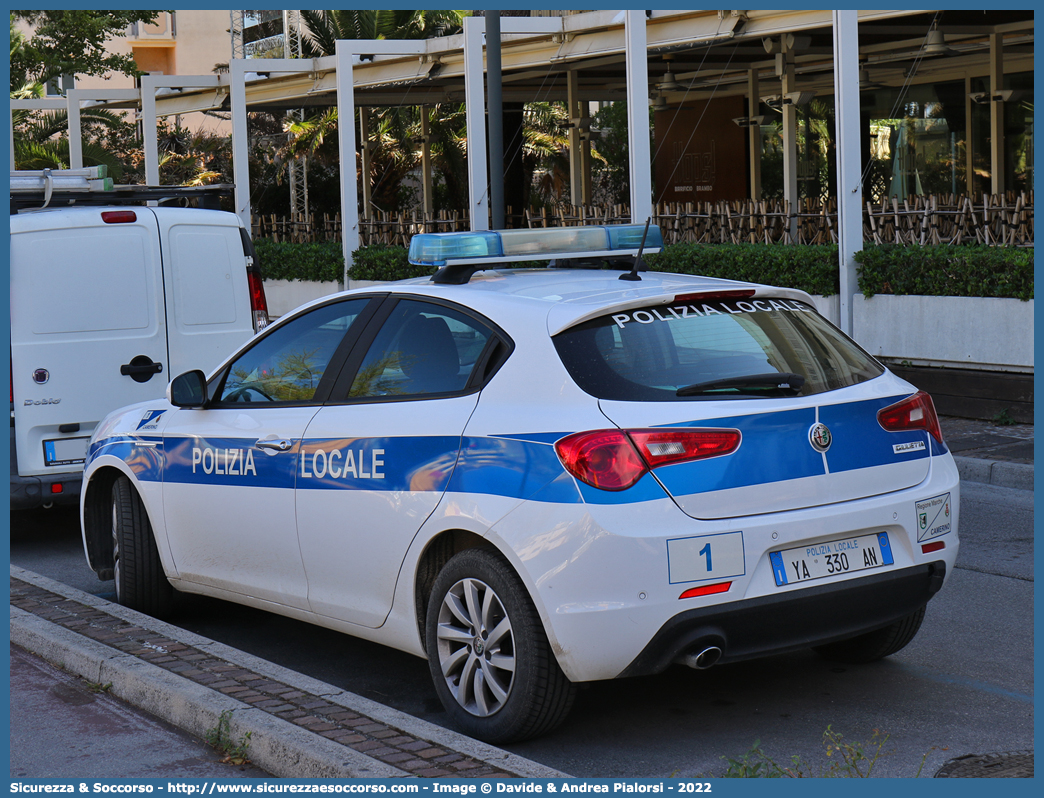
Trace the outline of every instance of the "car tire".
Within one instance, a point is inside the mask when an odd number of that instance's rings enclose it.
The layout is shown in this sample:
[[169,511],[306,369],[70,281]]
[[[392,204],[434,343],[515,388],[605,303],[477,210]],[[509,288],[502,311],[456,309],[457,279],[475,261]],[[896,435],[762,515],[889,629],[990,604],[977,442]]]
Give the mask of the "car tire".
[[816,652],[828,659],[852,664],[872,662],[896,653],[912,641],[918,632],[925,615],[926,607],[921,608],[897,622],[878,630],[845,640],[840,641],[813,648]]
[[495,744],[523,740],[547,733],[562,722],[571,708],[576,689],[563,673],[551,651],[541,620],[524,586],[507,561],[497,552],[482,547],[459,552],[442,568],[432,588],[426,614],[426,648],[435,689],[453,723],[467,735]]
[[172,607],[174,591],[163,571],[150,521],[139,495],[127,477],[121,475],[112,486],[112,534],[114,579],[118,604],[159,618],[168,615]]

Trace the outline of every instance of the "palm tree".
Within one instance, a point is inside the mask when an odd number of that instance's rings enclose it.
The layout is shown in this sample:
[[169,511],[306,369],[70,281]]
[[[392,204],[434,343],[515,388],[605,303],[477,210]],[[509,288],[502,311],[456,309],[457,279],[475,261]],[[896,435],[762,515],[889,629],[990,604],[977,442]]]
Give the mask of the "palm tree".
[[[569,193],[570,179],[570,169],[566,131],[568,120],[565,105],[557,102],[526,103],[524,114],[525,126],[523,150],[523,167],[526,186],[532,186],[541,204],[553,206],[562,202]],[[574,204],[578,198],[572,198]]]
[[[462,105],[439,104],[421,109],[411,106],[380,109],[372,115],[371,143],[375,145],[370,162],[371,197],[376,208],[395,209],[402,205],[401,187],[404,177],[420,163],[419,140],[422,112],[428,115],[432,140],[431,147],[436,170],[441,174],[452,204],[459,208],[467,186],[458,178],[465,173]],[[302,51],[308,58],[334,54],[337,39],[417,39],[456,33],[461,30],[464,11],[449,11],[385,10],[359,10],[301,11],[308,32],[302,43]],[[302,121],[287,119],[284,124],[289,136],[287,147],[279,154],[283,159],[304,151],[324,163],[337,163],[336,127],[339,121],[334,109]]]

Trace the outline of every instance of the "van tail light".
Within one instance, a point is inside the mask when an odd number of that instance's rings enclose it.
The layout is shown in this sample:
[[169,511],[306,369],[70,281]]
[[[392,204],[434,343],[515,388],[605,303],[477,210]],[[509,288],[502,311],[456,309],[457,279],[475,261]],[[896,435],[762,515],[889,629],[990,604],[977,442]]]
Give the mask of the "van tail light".
[[137,219],[135,211],[131,210],[121,210],[119,211],[106,211],[101,213],[102,222],[108,224],[134,223]]
[[878,412],[877,417],[880,424],[885,430],[892,432],[911,430],[927,430],[940,444],[944,445],[943,437],[932,399],[928,394],[923,391],[919,391],[913,395],[897,403],[884,408]]
[[260,271],[255,267],[247,268],[248,286],[253,325],[255,333],[259,332],[269,325],[269,320],[266,296]]
[[667,428],[663,429],[610,429],[579,432],[559,440],[555,445],[556,451],[565,468],[575,477],[586,484],[602,490],[615,491],[625,490],[638,482],[645,473],[660,466],[709,458],[729,454],[737,449],[741,440],[741,432],[731,429],[700,429]]

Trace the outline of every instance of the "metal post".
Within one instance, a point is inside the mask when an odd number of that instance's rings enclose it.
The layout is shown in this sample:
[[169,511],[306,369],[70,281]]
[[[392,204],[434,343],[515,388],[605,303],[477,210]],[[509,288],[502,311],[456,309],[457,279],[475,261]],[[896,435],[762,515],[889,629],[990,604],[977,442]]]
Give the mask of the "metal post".
[[[782,99],[796,90],[796,77],[793,51],[788,42],[788,37],[784,34],[781,44],[783,63],[781,78],[781,102],[783,126],[783,135],[784,199],[789,203],[792,214],[797,212],[798,204],[797,106]],[[796,242],[797,230],[797,218],[792,217],[789,224],[791,240]]]
[[69,91],[66,95],[68,105],[67,111],[69,149],[69,161],[71,169],[83,169],[82,142],[81,113],[80,99]]
[[369,109],[360,107],[359,111],[360,123],[361,157],[361,170],[360,178],[362,185],[362,207],[361,218],[368,222],[372,217],[371,159],[372,145],[369,138]]
[[423,210],[425,214],[433,214],[433,195],[432,172],[429,111],[426,106],[421,106],[421,124],[422,136],[421,161],[423,204]]
[[490,203],[492,229],[505,229],[503,121],[501,46],[501,28],[500,11],[485,11],[487,46],[487,99],[489,155]]
[[972,130],[972,122],[974,106],[970,96],[972,91],[972,79],[970,75],[966,75],[964,80],[965,86],[964,94],[965,98],[965,178],[966,192],[969,197],[973,197],[974,185],[974,154]]
[[760,199],[761,193],[761,127],[752,120],[759,115],[760,105],[760,96],[759,75],[757,69],[751,69],[748,74],[748,94],[749,98],[748,107],[748,115],[750,122],[748,129],[750,149],[750,193],[751,199],[756,200]]
[[853,335],[853,298],[858,290],[855,253],[862,249],[862,203],[860,182],[861,160],[860,111],[859,107],[858,14],[857,10],[833,10],[833,38],[837,175],[840,285],[840,328],[849,335]]
[[634,223],[643,222],[652,216],[653,208],[652,195],[651,160],[648,91],[649,93],[646,19],[645,10],[627,10],[625,14],[625,49],[627,84],[628,142],[630,177],[631,218]]
[[143,148],[146,186],[160,186],[156,101],[156,85],[151,75],[144,75],[141,80],[141,117],[143,136]]
[[[247,231],[252,231],[248,156],[249,148],[245,84],[245,75],[248,62],[244,59],[231,59],[230,64],[230,100],[232,123],[233,167],[235,190],[235,210]],[[144,109],[146,93],[143,81],[142,104]],[[146,146],[146,159],[149,151]]]
[[360,247],[357,180],[356,173],[356,140],[354,119],[355,113],[352,56],[347,41],[337,41],[335,46],[336,66],[336,89],[339,126],[339,157],[341,165],[341,182],[342,250],[344,258],[343,288],[348,288],[348,271],[352,264],[352,253]]
[[485,20],[481,17],[465,17],[464,21],[464,53],[467,153],[470,205],[469,211],[471,231],[489,230],[489,219],[486,134],[483,82],[483,56],[482,49]]
[[582,197],[582,179],[581,134],[578,109],[578,72],[570,69],[567,73],[567,117],[569,122],[568,137],[571,200],[573,204],[578,205],[583,204]]
[[994,99],[1003,89],[1004,77],[1003,54],[1003,34],[991,33],[989,38],[990,42],[989,62],[990,66],[990,117],[991,145],[990,149],[991,161],[991,193],[995,195],[1004,195],[1006,188],[1004,137],[1004,115],[1005,105],[1003,101]]

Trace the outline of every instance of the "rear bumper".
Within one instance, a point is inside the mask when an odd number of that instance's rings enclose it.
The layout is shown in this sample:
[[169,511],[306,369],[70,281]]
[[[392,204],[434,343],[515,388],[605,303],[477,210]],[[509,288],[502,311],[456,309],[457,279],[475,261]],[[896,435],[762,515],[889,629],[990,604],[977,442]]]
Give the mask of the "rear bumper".
[[[11,490],[10,509],[15,510],[28,510],[55,505],[79,505],[83,472],[63,473],[41,476],[22,476],[18,474],[18,469],[15,444],[14,428],[12,426],[10,438],[10,478]],[[54,493],[54,485],[60,486],[60,492]]]
[[663,625],[639,655],[619,675],[632,676],[660,673],[683,654],[698,652],[711,644],[723,650],[720,662],[725,663],[804,649],[856,636],[894,623],[925,605],[942,587],[946,571],[946,562],[937,561],[854,580],[687,611],[676,615]]

